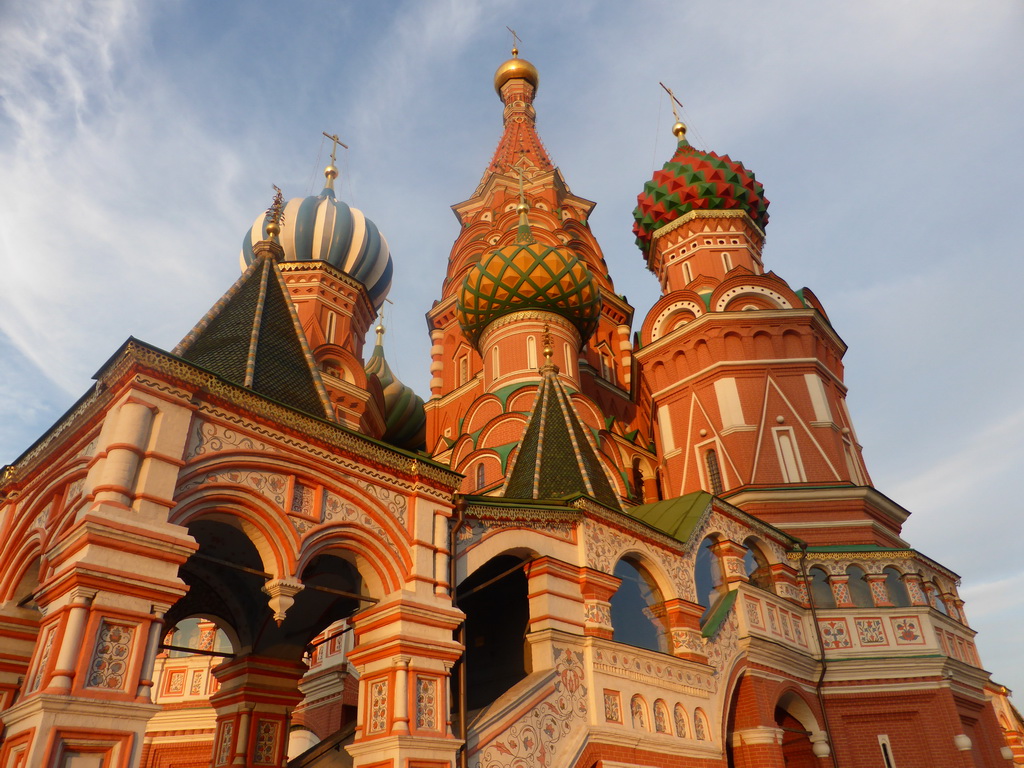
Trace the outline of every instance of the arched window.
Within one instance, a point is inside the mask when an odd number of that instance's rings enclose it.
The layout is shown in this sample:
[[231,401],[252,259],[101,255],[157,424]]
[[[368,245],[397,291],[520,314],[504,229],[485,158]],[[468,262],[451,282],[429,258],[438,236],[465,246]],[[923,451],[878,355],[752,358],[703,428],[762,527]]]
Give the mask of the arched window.
[[655,651],[668,652],[668,635],[663,613],[663,598],[653,578],[643,569],[624,557],[615,567],[614,575],[621,580],[620,586],[610,600],[611,617],[615,641]]
[[760,546],[754,538],[750,537],[743,543],[747,550],[744,556],[745,572],[751,585],[773,593],[774,589],[771,571],[771,567]]
[[674,716],[676,735],[680,738],[689,738],[689,730],[687,724],[687,718],[685,710],[681,703],[677,703],[674,708]]
[[947,606],[942,598],[942,594],[937,582],[932,581],[925,585],[931,606],[947,617],[949,614]]
[[719,561],[713,550],[715,542],[711,537],[706,537],[698,549],[695,561],[695,582],[698,602],[706,608],[700,620],[702,620],[707,616],[717,599],[722,580]]
[[498,378],[500,375],[500,358],[499,349],[496,345],[492,350],[492,378]]
[[809,572],[810,585],[809,586],[811,596],[815,605],[819,609],[832,609],[836,608],[835,598],[828,579],[828,575],[825,570],[819,567],[812,567]]
[[855,565],[851,565],[845,570],[848,577],[848,587],[852,603],[857,607],[873,607],[874,604],[871,593],[870,586],[867,581],[864,570]]
[[573,367],[573,353],[569,344],[563,344],[563,351],[565,363],[565,374],[571,377],[574,376]]
[[730,255],[728,252],[722,252],[721,255],[723,266],[726,272],[730,271],[732,268],[732,263]]
[[538,368],[538,358],[536,344],[536,340],[534,336],[527,336],[527,366],[529,370],[534,370]]
[[671,734],[671,728],[668,708],[663,699],[657,699],[654,703],[654,730],[658,733]]
[[716,495],[720,495],[724,490],[717,454],[715,450],[711,449],[705,453],[705,459],[710,490]]
[[909,594],[902,579],[902,575],[899,570],[892,566],[888,566],[883,570],[886,578],[885,584],[887,589],[890,601],[897,607],[909,607],[911,604]]
[[483,487],[485,484],[485,476],[486,478],[484,463],[480,462],[476,468],[476,486],[478,489]]

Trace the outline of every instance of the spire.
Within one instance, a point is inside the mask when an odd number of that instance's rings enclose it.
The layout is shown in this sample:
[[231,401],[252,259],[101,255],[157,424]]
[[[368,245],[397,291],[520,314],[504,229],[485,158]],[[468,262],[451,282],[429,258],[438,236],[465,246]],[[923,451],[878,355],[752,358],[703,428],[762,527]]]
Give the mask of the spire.
[[519,177],[519,202],[517,206],[517,211],[519,214],[519,220],[516,241],[517,244],[531,244],[536,242],[531,232],[528,218],[529,206],[526,200],[524,189],[524,172],[522,167],[515,167]]
[[584,494],[610,509],[621,510],[620,502],[606,474],[589,432],[580,419],[558,374],[558,369],[551,361],[550,338],[545,338],[545,363],[541,370],[542,378],[525,432],[507,479],[502,495],[507,498],[544,500]]
[[495,87],[505,106],[503,115],[504,131],[494,155],[481,181],[481,186],[492,173],[511,174],[513,168],[521,168],[532,177],[535,173],[553,170],[554,166],[536,131],[536,112],[533,106],[533,101],[539,82],[539,74],[533,64],[518,57],[518,48],[513,46],[512,57],[498,68],[495,75]]

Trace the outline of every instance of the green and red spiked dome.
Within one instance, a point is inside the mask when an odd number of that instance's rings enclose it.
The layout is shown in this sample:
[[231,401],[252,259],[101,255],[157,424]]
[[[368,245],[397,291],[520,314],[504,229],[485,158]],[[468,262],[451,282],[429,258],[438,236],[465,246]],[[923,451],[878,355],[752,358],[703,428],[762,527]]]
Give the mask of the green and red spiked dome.
[[634,232],[638,246],[646,252],[649,247],[655,231],[694,210],[744,210],[759,228],[765,229],[769,216],[767,210],[769,202],[764,195],[763,185],[741,163],[715,153],[696,149],[685,138],[685,126],[678,122],[672,130],[679,139],[676,153],[644,186],[634,213]]

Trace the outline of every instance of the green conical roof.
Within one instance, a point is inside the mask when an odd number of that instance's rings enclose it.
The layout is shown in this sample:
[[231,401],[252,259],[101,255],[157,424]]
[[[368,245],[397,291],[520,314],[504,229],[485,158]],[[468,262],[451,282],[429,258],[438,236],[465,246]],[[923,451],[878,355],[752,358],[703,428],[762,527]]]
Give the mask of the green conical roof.
[[333,418],[331,407],[288,292],[271,253],[267,251],[250,265],[238,280],[209,311],[173,351],[175,355],[228,381],[248,388],[273,400],[321,418]]
[[503,491],[503,497],[542,500],[584,494],[614,510],[621,510],[620,501],[607,476],[586,428],[581,422],[557,373],[557,367],[548,363],[542,370],[542,378],[528,423]]

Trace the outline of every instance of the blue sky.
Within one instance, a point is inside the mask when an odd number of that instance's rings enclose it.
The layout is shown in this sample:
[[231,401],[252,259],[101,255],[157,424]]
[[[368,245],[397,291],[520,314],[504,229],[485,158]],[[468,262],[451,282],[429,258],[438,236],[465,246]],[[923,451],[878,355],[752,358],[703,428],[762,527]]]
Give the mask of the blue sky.
[[629,2],[520,2],[238,3],[44,0],[0,5],[0,464],[12,461],[88,388],[92,374],[129,334],[169,350],[236,278],[240,241],[279,184],[288,198],[318,192],[327,153],[320,131],[337,132],[351,148],[339,158],[341,197],[376,221],[390,243],[397,271],[387,311],[389,361],[401,379],[427,395],[430,347],[423,315],[439,295],[444,263],[458,228],[449,206],[470,197],[501,135],[501,108],[490,78],[509,52],[508,24],[519,31],[522,55],[539,67],[538,126],[543,141],[574,192],[599,203],[591,220],[618,289],[635,304],[638,324],[658,291],[631,240],[631,212],[643,183],[672,153],[671,114],[658,82],[668,83],[682,99],[693,143],[739,159],[758,174],[772,203],[764,263],[795,287],[812,287],[845,342],[849,401],[874,484],[913,513],[904,533],[915,547],[964,576],[962,591],[986,667],[1003,683],[1024,693],[1024,562],[1016,478],[1024,467],[1022,258],[1017,223],[1024,128],[1024,6],[1012,0],[990,0],[983,9],[957,2]]

